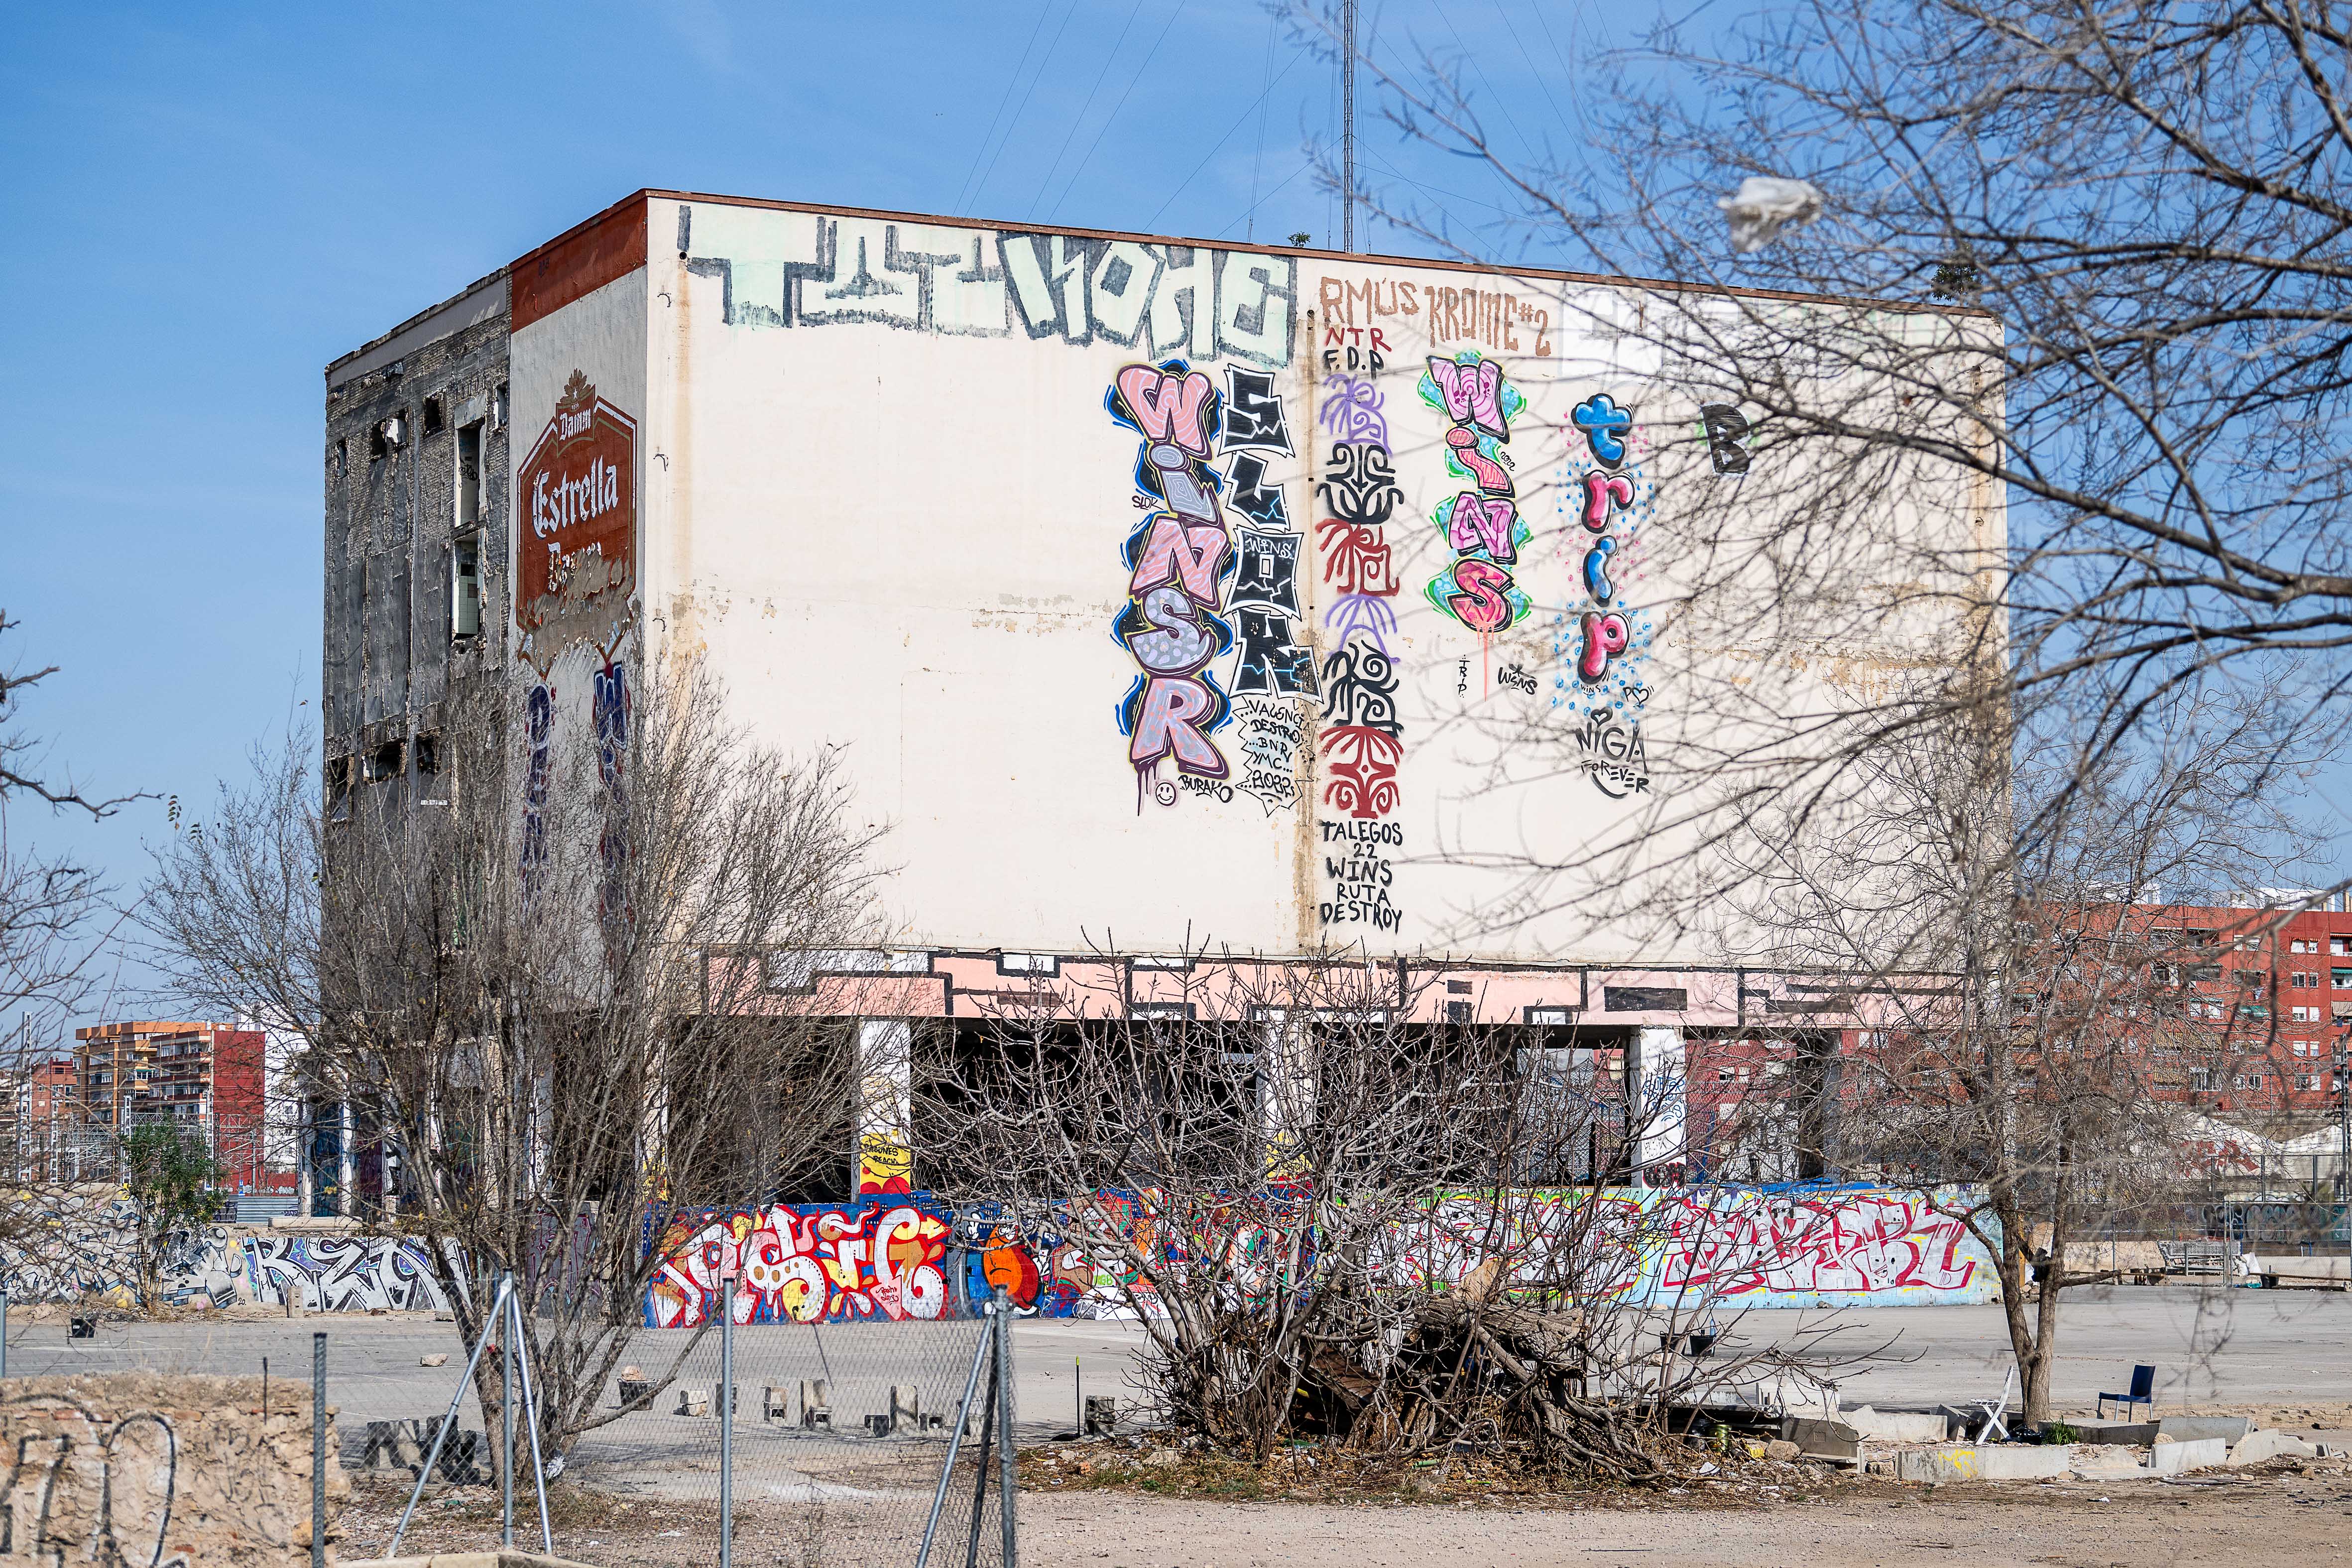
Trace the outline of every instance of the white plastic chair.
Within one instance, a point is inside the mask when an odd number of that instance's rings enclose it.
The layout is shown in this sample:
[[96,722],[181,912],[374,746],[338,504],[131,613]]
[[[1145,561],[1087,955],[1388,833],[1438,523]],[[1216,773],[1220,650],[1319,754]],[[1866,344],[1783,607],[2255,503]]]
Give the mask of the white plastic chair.
[[1981,1400],[1974,1402],[1974,1408],[1983,1416],[1983,1425],[1976,1439],[1981,1442],[2004,1440],[2009,1435],[2005,1419],[2007,1408],[2012,1395],[2017,1373],[2012,1365],[2005,1375],[2002,1392],[1998,1400]]

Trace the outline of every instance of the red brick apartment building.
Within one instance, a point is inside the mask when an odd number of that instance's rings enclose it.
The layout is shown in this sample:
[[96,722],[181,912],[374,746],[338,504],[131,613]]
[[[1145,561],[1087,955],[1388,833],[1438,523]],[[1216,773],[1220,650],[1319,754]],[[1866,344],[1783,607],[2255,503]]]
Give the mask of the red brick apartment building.
[[265,1035],[210,1022],[142,1021],[110,1024],[76,1030],[79,1103],[91,1126],[122,1131],[148,1121],[174,1120],[201,1131],[224,1169],[222,1182],[234,1189],[257,1184],[263,1161]]
[[2134,907],[2128,921],[2147,950],[2147,983],[2179,992],[2189,1020],[2202,1026],[2213,1043],[2206,1066],[2187,1065],[2175,1080],[2159,1072],[2155,1086],[2158,1094],[2220,1113],[2315,1114],[2335,1109],[2345,1088],[2344,1053],[2347,1029],[2352,1029],[2352,910],[2331,907],[2293,913],[2238,907],[2174,904]]

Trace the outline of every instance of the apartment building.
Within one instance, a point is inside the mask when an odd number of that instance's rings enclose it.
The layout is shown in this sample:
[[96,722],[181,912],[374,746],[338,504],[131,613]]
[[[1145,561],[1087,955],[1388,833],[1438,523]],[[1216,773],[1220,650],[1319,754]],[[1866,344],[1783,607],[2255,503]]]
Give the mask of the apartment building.
[[101,1025],[76,1030],[75,1063],[79,1108],[91,1128],[120,1133],[147,1121],[171,1121],[201,1133],[224,1170],[223,1182],[234,1187],[256,1184],[262,1169],[264,1114],[264,1034],[227,1025],[175,1021],[134,1021]]

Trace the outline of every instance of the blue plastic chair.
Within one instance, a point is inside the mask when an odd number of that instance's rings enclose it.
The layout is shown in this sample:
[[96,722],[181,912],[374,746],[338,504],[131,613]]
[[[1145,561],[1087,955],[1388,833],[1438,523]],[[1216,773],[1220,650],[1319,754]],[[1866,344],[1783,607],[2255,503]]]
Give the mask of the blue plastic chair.
[[2127,1415],[2134,1405],[2147,1405],[2152,1411],[2154,1381],[2157,1368],[2152,1365],[2139,1364],[2134,1366],[2129,1393],[2102,1393],[2097,1395],[2097,1413],[2104,1418],[2107,1403],[2111,1401],[2116,1402]]

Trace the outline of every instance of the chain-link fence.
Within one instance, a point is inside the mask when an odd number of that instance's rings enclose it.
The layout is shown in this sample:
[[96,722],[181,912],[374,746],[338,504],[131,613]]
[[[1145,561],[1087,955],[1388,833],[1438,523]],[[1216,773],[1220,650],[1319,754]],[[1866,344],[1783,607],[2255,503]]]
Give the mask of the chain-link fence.
[[1000,1337],[992,1316],[973,1320],[745,1324],[707,1331],[643,1330],[631,1343],[633,1363],[658,1375],[684,1352],[674,1380],[658,1391],[634,1378],[612,1390],[614,1409],[650,1398],[650,1403],[583,1436],[569,1457],[564,1477],[599,1500],[593,1520],[558,1522],[557,1548],[584,1547],[590,1525],[612,1531],[620,1505],[644,1506],[667,1521],[657,1537],[675,1542],[677,1562],[719,1563],[723,1525],[732,1519],[732,1562],[849,1568],[916,1563],[929,1529],[935,1565],[1005,1563],[1003,1502],[1012,1475],[1003,1447],[1011,1415],[998,1403]]

